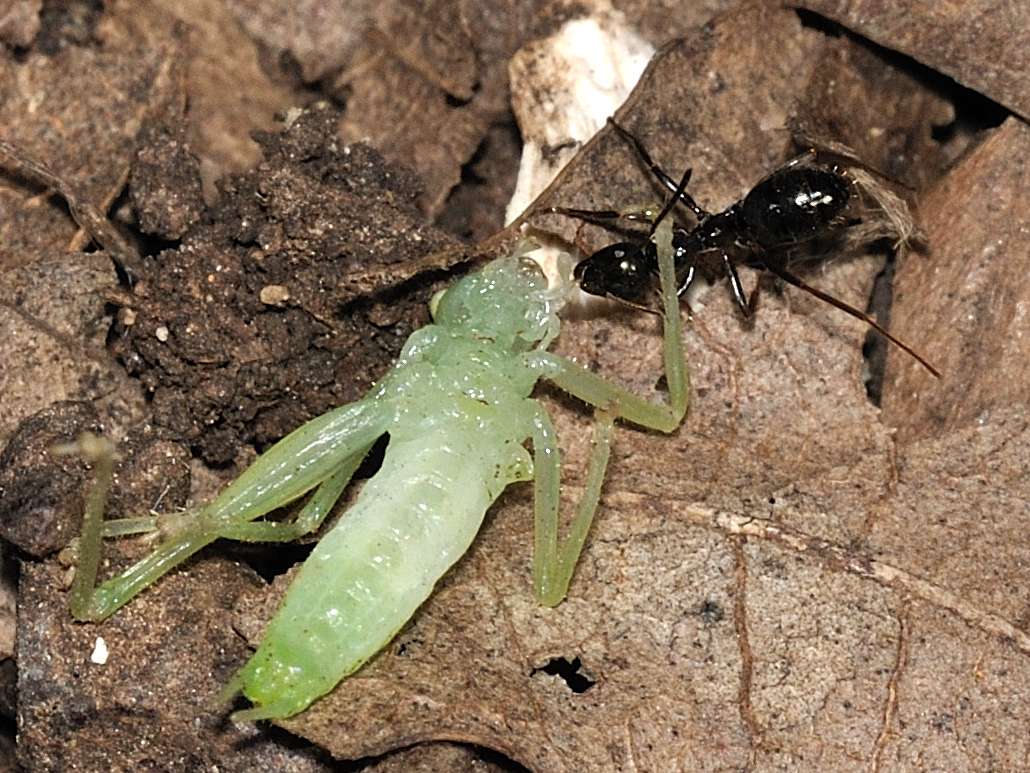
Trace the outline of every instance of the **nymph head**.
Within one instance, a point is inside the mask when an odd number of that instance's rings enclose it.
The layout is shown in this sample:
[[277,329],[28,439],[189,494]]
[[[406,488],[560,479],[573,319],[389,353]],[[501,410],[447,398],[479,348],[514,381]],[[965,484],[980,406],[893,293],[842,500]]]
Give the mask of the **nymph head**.
[[558,334],[559,322],[557,314],[564,302],[568,287],[567,280],[560,281],[558,287],[550,287],[548,279],[537,263],[526,256],[524,249],[511,256],[495,260],[480,270],[464,277],[434,298],[430,308],[435,324],[458,329],[477,338],[493,341],[500,346],[516,351],[525,351],[547,345]]

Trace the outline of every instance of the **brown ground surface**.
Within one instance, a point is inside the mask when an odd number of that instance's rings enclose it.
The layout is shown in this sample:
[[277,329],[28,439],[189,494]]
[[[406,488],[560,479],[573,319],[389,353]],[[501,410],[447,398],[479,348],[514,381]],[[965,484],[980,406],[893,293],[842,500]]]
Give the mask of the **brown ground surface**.
[[[6,542],[0,609],[0,712],[9,734],[0,754],[27,770],[774,770],[1013,770],[1030,768],[1030,544],[1027,310],[1027,65],[1029,19],[1016,3],[989,14],[976,2],[805,2],[802,13],[771,3],[614,3],[661,51],[618,116],[671,172],[693,166],[692,194],[712,210],[730,204],[792,153],[786,123],[800,118],[910,188],[926,244],[886,265],[883,251],[807,266],[807,280],[864,309],[876,285],[880,318],[944,372],[938,382],[900,351],[864,344],[865,326],[798,292],[768,293],[753,323],[743,324],[722,284],[707,293],[686,334],[693,400],[684,426],[668,437],[620,427],[599,515],[566,603],[541,609],[530,592],[531,490],[517,485],[503,495],[470,551],[388,648],[326,698],[281,726],[233,724],[212,700],[257,641],[304,549],[215,544],[101,624],[73,624],[66,605],[69,570],[59,553],[78,531],[89,470],[50,448],[92,428],[117,439],[121,460],[109,513],[169,511],[207,500],[263,449],[304,421],[364,393],[426,316],[426,300],[458,273],[516,241],[501,219],[521,150],[511,113],[507,63],[518,48],[592,8],[589,2],[267,2],[228,0],[69,2],[14,0],[0,4],[0,534]],[[659,329],[652,316],[612,309],[568,320],[556,348],[646,396],[661,397]],[[654,199],[657,190],[618,137],[605,129],[588,144],[537,203],[601,208]],[[568,498],[582,485],[590,416],[581,406],[545,386],[539,393],[559,425]],[[108,544],[109,573],[149,550],[141,539]],[[572,243],[574,223],[534,216],[535,227]],[[579,240],[597,247],[612,235],[587,227]],[[99,636],[110,652],[103,666],[89,660]]]

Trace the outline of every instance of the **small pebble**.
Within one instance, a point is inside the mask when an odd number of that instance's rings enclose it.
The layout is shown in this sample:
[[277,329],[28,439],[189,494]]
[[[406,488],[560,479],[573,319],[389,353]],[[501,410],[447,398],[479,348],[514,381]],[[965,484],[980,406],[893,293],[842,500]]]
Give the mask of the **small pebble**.
[[289,290],[285,286],[279,285],[267,285],[260,290],[259,297],[262,303],[272,306],[282,306],[289,300],[290,296]]
[[102,665],[106,664],[109,655],[109,651],[105,641],[102,637],[96,637],[95,646],[90,658],[91,662],[95,664]]

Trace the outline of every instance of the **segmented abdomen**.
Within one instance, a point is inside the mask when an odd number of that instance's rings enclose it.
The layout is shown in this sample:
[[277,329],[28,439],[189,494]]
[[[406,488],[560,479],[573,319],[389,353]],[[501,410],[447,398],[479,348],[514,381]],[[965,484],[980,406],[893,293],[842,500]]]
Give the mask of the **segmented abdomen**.
[[482,438],[490,433],[460,432],[453,427],[410,439],[390,442],[382,467],[334,529],[321,540],[293,581],[257,652],[237,677],[245,695],[259,707],[248,718],[286,717],[304,709],[387,644],[431,592],[436,582],[468,549],[491,502],[504,485],[497,485],[497,437],[484,447]]

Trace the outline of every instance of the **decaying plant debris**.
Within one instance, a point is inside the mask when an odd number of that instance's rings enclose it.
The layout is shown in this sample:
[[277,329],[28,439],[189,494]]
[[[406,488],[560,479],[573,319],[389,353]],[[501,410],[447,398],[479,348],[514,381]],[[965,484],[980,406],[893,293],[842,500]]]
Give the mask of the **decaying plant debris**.
[[[341,758],[374,769],[688,770],[726,768],[1017,769],[1026,765],[1030,664],[1027,355],[1024,203],[1028,194],[1025,68],[997,52],[1027,52],[1026,24],[993,16],[968,35],[975,3],[954,5],[946,62],[904,20],[921,18],[918,2],[893,4],[888,23],[875,4],[804,3],[829,18],[767,4],[708,4],[704,17],[668,17],[649,2],[615,3],[661,51],[619,115],[671,173],[693,166],[692,194],[712,210],[734,200],[791,152],[790,120],[842,141],[914,191],[927,246],[898,260],[889,323],[946,374],[937,384],[899,353],[888,352],[880,410],[866,396],[861,324],[793,291],[767,298],[752,325],[740,322],[725,286],[705,294],[687,336],[694,400],[685,425],[670,438],[620,428],[601,512],[567,602],[552,611],[537,607],[529,590],[530,492],[516,487],[494,509],[473,549],[386,651],[311,710],[274,728],[229,725],[211,699],[256,641],[290,576],[256,550],[211,548],[102,625],[73,625],[64,604],[68,569],[57,554],[74,532],[88,475],[73,460],[52,458],[50,445],[100,425],[122,444],[113,513],[171,510],[205,498],[265,446],[306,419],[363,393],[425,316],[425,300],[457,271],[515,241],[498,219],[517,164],[506,64],[517,49],[591,7],[589,3],[348,3],[347,17],[319,17],[315,3],[270,4],[220,0],[42,4],[24,0],[0,18],[1,139],[60,178],[63,193],[109,216],[139,265],[127,275],[70,215],[67,202],[5,156],[0,185],[0,532],[21,562],[17,627],[17,760],[28,769],[328,770]],[[662,390],[658,328],[652,317],[614,308],[568,322],[559,348],[646,395]],[[600,131],[537,203],[600,207],[650,200],[659,192],[616,136]],[[875,252],[807,268],[809,281],[863,307],[886,258]],[[588,440],[580,407],[554,392],[570,487],[577,486]],[[540,231],[573,243],[575,224],[545,216],[526,219]],[[148,548],[129,539],[108,545],[113,570]],[[986,46],[1001,57],[990,78],[979,76]],[[590,227],[577,236],[591,246],[613,237]],[[100,637],[109,651],[104,665],[90,661]],[[939,67],[978,95],[924,67]]]

